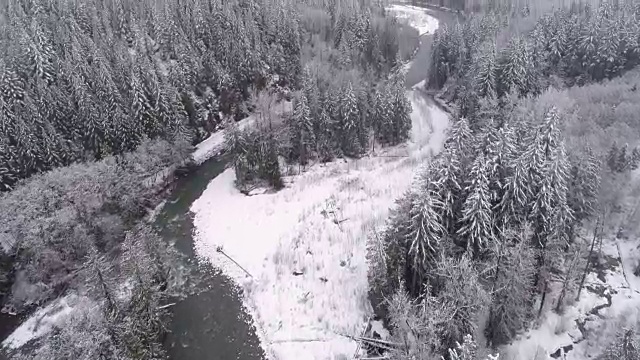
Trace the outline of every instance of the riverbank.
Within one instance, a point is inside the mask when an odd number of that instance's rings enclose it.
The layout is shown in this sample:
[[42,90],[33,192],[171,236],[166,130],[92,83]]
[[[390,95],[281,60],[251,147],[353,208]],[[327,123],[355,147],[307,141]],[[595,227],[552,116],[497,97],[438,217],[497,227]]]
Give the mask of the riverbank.
[[[435,106],[416,89],[408,93],[412,103],[413,136],[407,145],[384,149],[362,159],[342,160],[323,165],[316,165],[299,175],[286,178],[287,187],[277,193],[252,196],[242,195],[234,186],[235,174],[230,168],[211,181],[204,193],[192,206],[196,230],[195,247],[199,256],[220,267],[243,287],[245,304],[252,314],[262,337],[262,344],[272,359],[325,359],[331,356],[352,356],[358,345],[348,336],[358,336],[373,313],[368,297],[366,250],[367,241],[383,228],[390,209],[396,200],[409,188],[416,170],[429,157],[441,149],[448,123],[448,115]],[[244,268],[251,276],[219,252],[220,248]]]
[[390,209],[396,200],[409,188],[416,170],[434,153],[438,152],[442,146],[449,120],[447,114],[431,102],[420,89],[412,89],[407,92],[413,107],[411,116],[413,125],[412,138],[407,144],[378,150],[364,158],[338,161],[312,166],[300,175],[285,177],[286,187],[279,192],[245,196],[234,187],[235,174],[230,168],[211,181],[201,197],[191,207],[194,217],[196,251],[199,257],[221,268],[243,288],[243,302],[253,317],[268,357],[275,359],[302,359],[353,358],[358,346],[352,338],[360,335],[374,313],[368,298],[366,249],[368,241],[383,228]]

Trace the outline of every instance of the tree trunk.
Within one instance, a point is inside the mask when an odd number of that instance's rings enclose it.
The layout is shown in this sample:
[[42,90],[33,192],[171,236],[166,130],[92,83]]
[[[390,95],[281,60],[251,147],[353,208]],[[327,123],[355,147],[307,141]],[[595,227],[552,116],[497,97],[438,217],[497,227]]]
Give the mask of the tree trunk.
[[597,221],[596,226],[594,230],[594,235],[591,244],[590,250],[588,256],[587,263],[583,274],[581,280],[576,298],[576,301],[578,301],[587,275],[590,267],[592,255],[594,250],[595,244],[597,240],[599,232],[601,228],[601,217]]

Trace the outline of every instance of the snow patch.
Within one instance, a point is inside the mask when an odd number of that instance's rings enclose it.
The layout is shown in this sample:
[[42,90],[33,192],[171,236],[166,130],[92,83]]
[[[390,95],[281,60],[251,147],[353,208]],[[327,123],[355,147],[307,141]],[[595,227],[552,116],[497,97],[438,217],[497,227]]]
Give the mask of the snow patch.
[[[368,297],[367,264],[365,258],[367,240],[384,227],[390,209],[411,184],[416,170],[424,160],[442,148],[449,121],[448,116],[417,91],[408,91],[412,106],[412,138],[407,144],[383,149],[361,159],[337,160],[331,163],[314,165],[301,174],[285,178],[286,187],[279,192],[245,196],[234,187],[235,174],[230,168],[211,181],[201,197],[193,203],[191,210],[194,214],[196,252],[203,259],[219,267],[244,287],[244,304],[252,315],[260,334],[262,344],[271,359],[326,359],[338,356],[352,357],[358,345],[349,337],[359,336],[367,320],[373,313]],[[247,275],[237,264],[243,267],[251,276]]]
[[[192,154],[192,158],[196,165],[200,165],[207,160],[216,155],[223,149],[224,143],[224,131],[220,130],[213,133],[206,139],[196,145],[194,152]],[[288,101],[283,101],[273,107],[273,111],[275,115],[282,115],[291,110],[292,104]],[[240,130],[243,129],[254,124],[259,114],[252,114],[237,123]]]
[[[216,155],[223,149],[224,143],[224,131],[220,130],[211,134],[208,138],[197,144],[192,156],[193,160],[198,166],[210,158]],[[252,115],[244,119],[243,119],[238,122],[238,128],[243,129],[255,121],[255,117]]]
[[415,6],[394,4],[386,8],[386,10],[394,14],[398,19],[407,23],[412,27],[418,30],[420,36],[427,34],[433,34],[439,25],[439,21],[435,18],[427,14],[426,9]]
[[89,301],[87,298],[74,295],[68,295],[54,301],[45,307],[37,311],[25,321],[10,335],[2,342],[2,348],[18,349],[31,341],[39,338],[47,334],[57,326],[63,323],[72,313],[74,309],[80,302]]

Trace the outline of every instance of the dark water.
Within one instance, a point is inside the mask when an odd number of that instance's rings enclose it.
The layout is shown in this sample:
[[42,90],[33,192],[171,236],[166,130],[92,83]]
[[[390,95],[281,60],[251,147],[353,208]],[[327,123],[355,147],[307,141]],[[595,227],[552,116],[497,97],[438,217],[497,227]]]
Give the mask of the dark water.
[[169,333],[165,342],[165,346],[172,360],[231,360],[235,359],[250,360],[261,360],[265,357],[249,315],[244,311],[239,290],[230,279],[206,264],[198,264],[194,253],[192,233],[193,228],[192,215],[189,211],[190,206],[203,192],[209,182],[225,169],[225,159],[214,159],[206,162],[187,177],[180,179],[164,207],[156,219],[155,224],[161,234],[167,241],[174,242],[178,250],[188,257],[190,266],[197,266],[206,277],[200,285],[202,290],[199,294],[191,296],[172,307],[173,315]]
[[[407,88],[410,88],[427,78],[430,69],[431,51],[433,40],[433,35],[427,34],[420,37],[420,45],[416,54],[413,60],[412,65],[406,73],[405,82]],[[454,24],[459,15],[444,11],[429,9],[425,9],[426,13],[438,19],[440,27],[441,26]]]

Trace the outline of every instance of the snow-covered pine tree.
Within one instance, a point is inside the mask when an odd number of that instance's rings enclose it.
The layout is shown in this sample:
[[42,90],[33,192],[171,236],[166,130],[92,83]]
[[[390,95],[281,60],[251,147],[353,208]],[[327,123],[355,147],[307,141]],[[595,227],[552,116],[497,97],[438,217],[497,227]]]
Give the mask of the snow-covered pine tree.
[[474,160],[469,177],[470,181],[465,188],[465,193],[468,194],[464,203],[462,213],[461,224],[457,232],[462,241],[463,245],[467,251],[477,256],[491,243],[494,237],[493,230],[493,216],[491,206],[491,200],[489,190],[489,182],[487,165],[485,155],[479,152]]
[[393,82],[392,95],[393,93],[392,120],[393,128],[392,135],[392,143],[395,144],[401,143],[409,138],[412,125],[411,116],[410,116],[412,109],[410,101],[407,99],[404,87],[404,82],[399,80]]
[[529,207],[533,195],[528,170],[524,160],[521,156],[512,160],[509,165],[510,173],[505,180],[503,197],[497,207],[496,216],[496,220],[502,228],[516,227],[521,225],[525,220],[530,211]]
[[485,313],[490,301],[489,294],[483,286],[478,272],[469,256],[464,255],[460,258],[452,257],[445,257],[439,262],[436,270],[434,271],[438,278],[438,286],[434,286],[434,292],[444,312],[439,319],[447,319],[440,322],[438,328],[440,335],[441,351],[452,347],[467,334],[476,333],[478,325],[478,316]]
[[510,125],[506,124],[499,128],[493,126],[488,128],[487,141],[484,151],[488,167],[489,189],[491,196],[492,208],[496,207],[503,197],[507,179],[510,174],[509,167],[516,155],[516,144],[514,132]]
[[581,221],[593,214],[595,209],[600,188],[600,174],[601,168],[600,161],[591,148],[587,147],[581,157],[572,163],[568,196],[568,201],[571,208],[577,221]]
[[448,135],[445,141],[444,147],[453,149],[458,155],[461,162],[461,167],[463,171],[467,168],[470,158],[473,154],[472,149],[473,135],[468,122],[465,118],[459,118],[453,122],[452,126],[448,131]]
[[431,169],[433,176],[433,185],[440,201],[442,204],[442,212],[441,214],[442,224],[447,234],[451,235],[455,234],[457,224],[457,220],[461,211],[463,198],[462,193],[461,180],[463,182],[458,155],[454,148],[446,148],[432,163]]
[[421,179],[418,187],[413,195],[411,208],[409,214],[411,221],[408,235],[408,254],[411,259],[413,274],[409,285],[415,293],[420,293],[423,282],[429,269],[432,269],[436,261],[441,240],[445,230],[442,225],[441,210],[443,205],[437,196],[430,182],[431,174],[425,174]]
[[316,136],[318,156],[319,156],[321,161],[325,162],[333,160],[335,156],[337,148],[334,130],[334,123],[326,110],[324,105],[321,105],[318,111],[318,115],[316,119]]
[[479,97],[495,96],[497,88],[496,86],[497,82],[497,64],[495,43],[490,42],[486,42],[479,51],[475,63],[475,68],[473,72],[474,76],[474,89]]
[[316,140],[310,112],[305,94],[301,93],[294,100],[294,109],[289,121],[288,126],[290,137],[290,144],[291,148],[290,159],[299,161],[301,165],[306,165],[310,159],[315,146]]
[[533,317],[534,279],[536,271],[535,252],[528,241],[528,235],[526,230],[514,230],[508,229],[502,232],[501,242],[496,247],[493,256],[495,260],[492,284],[492,301],[489,314],[488,323],[485,329],[487,340],[494,346],[507,343],[514,338],[516,334],[527,326]]
[[437,29],[434,33],[431,56],[431,67],[429,73],[429,78],[428,83],[430,88],[440,89],[445,83],[449,75],[449,64],[447,63],[446,52],[446,47],[447,45],[445,41],[447,26],[445,25]]
[[527,94],[526,81],[527,74],[528,58],[529,55],[526,50],[525,40],[519,37],[515,37],[510,41],[508,46],[502,53],[499,61],[498,74],[498,95],[500,96],[510,91],[511,88],[515,88],[521,95]]
[[357,156],[361,155],[363,151],[358,140],[358,134],[360,131],[361,122],[357,99],[352,85],[349,83],[342,91],[339,110],[340,134],[340,145],[343,153],[348,156]]
[[[394,208],[392,208],[384,232],[371,241],[377,243],[370,248],[379,252],[369,255],[375,259],[374,263],[383,262],[370,268],[369,278],[372,279],[371,286],[374,293],[380,301],[391,296],[399,290],[404,292],[405,288],[401,286],[401,280],[405,278],[408,266],[411,262],[407,255],[409,248],[409,235],[412,224],[412,220],[410,214],[412,210],[414,193],[409,191],[396,201]],[[383,270],[382,273],[372,273],[374,269]]]
[[569,166],[563,142],[551,154],[550,158],[545,163],[545,169],[540,186],[531,210],[531,218],[535,226],[535,235],[537,242],[544,249],[550,238],[558,244],[564,244],[569,242],[568,231],[574,219],[573,212],[569,206],[567,200],[568,184]]
[[375,139],[380,143],[384,145],[390,143],[393,117],[392,106],[391,102],[392,96],[388,82],[383,82],[377,89],[374,96],[374,115],[372,121],[372,126]]

